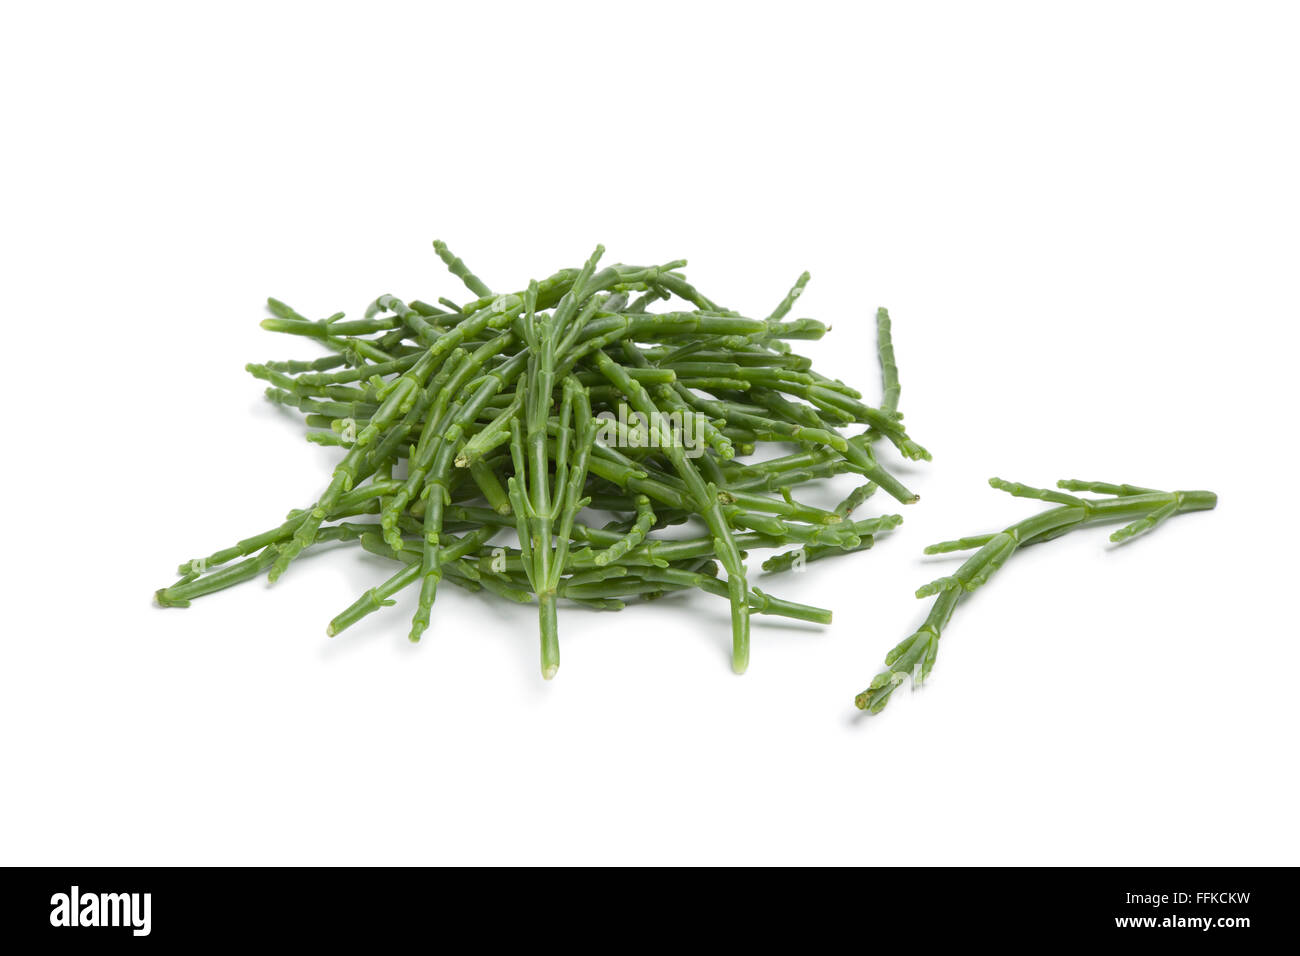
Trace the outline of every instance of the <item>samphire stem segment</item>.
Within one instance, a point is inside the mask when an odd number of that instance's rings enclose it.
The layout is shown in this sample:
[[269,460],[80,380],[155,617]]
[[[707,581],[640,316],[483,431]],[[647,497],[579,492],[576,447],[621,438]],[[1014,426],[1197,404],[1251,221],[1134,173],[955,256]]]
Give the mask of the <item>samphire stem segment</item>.
[[[885,667],[854,700],[857,707],[875,714],[884,709],[895,689],[910,675],[915,687],[924,682],[936,661],[940,638],[961,596],[984,585],[1018,550],[1091,524],[1124,520],[1130,522],[1109,536],[1113,543],[1123,542],[1150,531],[1176,513],[1214,509],[1218,497],[1210,491],[1181,491],[1163,492],[1135,486],[1068,479],[1058,482],[1058,489],[1044,489],[992,478],[989,485],[1013,495],[1056,503],[1057,507],[1033,515],[996,533],[973,536],[938,543],[925,548],[926,555],[977,549],[952,575],[939,578],[917,589],[916,597],[935,596],[935,601],[921,626],[886,654]],[[1104,498],[1083,498],[1068,492],[1083,491],[1112,496]]]

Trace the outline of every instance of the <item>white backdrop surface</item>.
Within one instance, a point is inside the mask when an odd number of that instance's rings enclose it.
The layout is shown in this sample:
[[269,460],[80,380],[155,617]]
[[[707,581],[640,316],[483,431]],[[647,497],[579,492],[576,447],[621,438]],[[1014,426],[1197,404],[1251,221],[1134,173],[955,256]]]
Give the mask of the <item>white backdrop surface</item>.
[[[1295,817],[1294,443],[1299,188],[1297,13],[1285,4],[664,4],[61,4],[6,8],[0,38],[5,144],[0,229],[11,397],[6,462],[5,620],[0,648],[0,862],[52,864],[429,863],[1296,864]],[[302,560],[271,590],[258,581],[168,612],[149,604],[178,562],[269,526],[323,488],[334,452],[302,442],[300,425],[265,401],[243,363],[304,353],[258,327],[267,294],[312,315],[360,311],[379,292],[421,298],[462,294],[429,248],[441,237],[494,287],[517,288],[606,244],[611,261],[687,260],[695,284],[737,310],[765,315],[803,268],[814,276],[796,311],[835,326],[805,350],[827,371],[878,395],[872,313],[891,308],[908,425],[935,460],[899,469],[924,498],[875,549],[755,584],[835,611],[829,629],[755,619],[750,673],[729,673],[726,602],[698,594],[606,614],[563,611],[558,679],[538,677],[534,612],[445,589],[423,644],[405,641],[410,599],[331,641],[324,622],[386,573],[381,561],[340,550]],[[991,474],[1042,486],[1066,476],[1219,492],[1217,511],[1177,517],[1148,538],[1116,549],[1094,528],[1022,554],[956,612],[930,683],[863,720],[852,699],[927,609],[911,591],[954,564],[920,555],[927,542],[999,528],[1040,506],[989,489]]]

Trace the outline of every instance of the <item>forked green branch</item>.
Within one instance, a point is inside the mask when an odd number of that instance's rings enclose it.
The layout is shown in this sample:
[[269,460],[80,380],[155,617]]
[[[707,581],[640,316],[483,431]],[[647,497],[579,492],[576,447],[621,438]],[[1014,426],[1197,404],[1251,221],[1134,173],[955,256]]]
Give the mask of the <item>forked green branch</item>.
[[[1130,522],[1109,536],[1117,544],[1150,531],[1172,515],[1183,512],[1214,509],[1218,497],[1210,491],[1183,491],[1163,492],[1141,487],[1066,479],[1057,483],[1060,490],[1044,489],[992,478],[989,485],[1014,496],[1042,500],[1058,505],[996,532],[937,543],[924,549],[927,555],[977,549],[952,575],[939,578],[917,589],[917,598],[935,596],[935,601],[921,626],[886,654],[885,667],[855,699],[857,708],[877,713],[884,709],[895,689],[910,676],[915,687],[924,682],[936,661],[941,636],[961,596],[983,585],[1020,549],[1092,524],[1125,520]],[[1112,496],[1104,498],[1083,498],[1068,492],[1082,491]]]

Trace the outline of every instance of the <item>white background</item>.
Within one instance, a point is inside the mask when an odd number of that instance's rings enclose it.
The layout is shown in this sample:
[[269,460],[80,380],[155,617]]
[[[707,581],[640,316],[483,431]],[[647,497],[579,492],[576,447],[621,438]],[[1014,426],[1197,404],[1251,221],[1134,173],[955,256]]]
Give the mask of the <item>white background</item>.
[[[1,25],[3,298],[9,400],[0,692],[0,862],[33,864],[480,863],[1297,864],[1294,374],[1298,310],[1297,18],[1293,6],[1260,4],[658,4],[9,5]],[[700,595],[607,614],[565,610],[558,679],[539,679],[534,612],[444,589],[424,643],[407,644],[408,601],[330,642],[324,623],[390,569],[349,549],[301,560],[273,590],[254,582],[174,611],[150,605],[178,562],[270,526],[320,492],[335,454],[302,441],[300,424],[266,403],[242,364],[311,351],[258,328],[267,294],[314,315],[360,312],[375,295],[462,296],[429,247],[442,237],[494,288],[515,289],[606,244],[611,262],[691,261],[687,273],[709,296],[763,316],[805,267],[815,276],[797,311],[835,325],[807,350],[825,370],[878,395],[871,315],[881,303],[893,312],[907,423],[935,461],[898,470],[923,495],[898,533],[870,551],[755,584],[836,611],[827,630],[756,619],[750,673],[729,673],[726,602]],[[1117,550],[1094,528],[1020,555],[956,613],[929,685],[860,720],[852,699],[927,609],[910,592],[954,564],[920,556],[929,541],[995,529],[1041,507],[988,489],[993,474],[1042,486],[1064,476],[1218,491],[1219,510],[1177,517],[1151,536]],[[880,494],[863,513],[896,508]]]

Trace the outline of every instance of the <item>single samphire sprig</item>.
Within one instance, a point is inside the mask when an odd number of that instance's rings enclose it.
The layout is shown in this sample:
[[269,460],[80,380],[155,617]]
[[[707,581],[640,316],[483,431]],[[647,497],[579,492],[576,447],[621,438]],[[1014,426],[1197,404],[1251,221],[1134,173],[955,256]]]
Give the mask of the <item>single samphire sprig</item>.
[[[433,607],[444,584],[538,607],[541,673],[553,678],[559,666],[559,606],[618,611],[629,602],[692,589],[728,601],[733,670],[744,671],[750,659],[750,615],[774,615],[817,624],[830,623],[830,610],[788,601],[752,586],[748,551],[786,549],[763,565],[768,570],[802,570],[807,562],[864,551],[902,520],[897,514],[855,519],[852,514],[876,488],[906,504],[918,499],[876,454],[887,445],[909,460],[930,458],[903,427],[890,323],[884,309],[875,316],[883,399],[872,407],[854,387],[818,372],[788,342],[821,338],[828,328],[812,318],[787,318],[810,279],[805,272],[766,318],[750,318],[717,303],[687,281],[680,260],[649,266],[604,264],[601,246],[580,267],[559,270],[514,292],[497,292],[439,240],[433,250],[472,297],[466,302],[376,297],[358,320],[337,312],[317,321],[272,298],[264,328],[323,348],[325,356],[249,364],[247,372],[267,384],[267,399],[304,414],[308,440],[335,454],[331,475],[313,499],[262,531],[181,565],[179,581],[155,593],[159,605],[174,607],[265,573],[274,582],[311,549],[350,544],[397,566],[329,620],[327,634],[335,636],[407,593],[414,602],[409,638],[417,642],[432,626]],[[851,474],[858,486],[831,511],[801,499],[802,486]],[[685,536],[667,532],[682,523],[694,526]]]
[[[885,708],[894,690],[910,675],[915,687],[924,682],[935,662],[942,633],[961,595],[981,587],[1020,548],[1046,541],[1086,525],[1127,520],[1127,524],[1110,535],[1111,542],[1121,543],[1151,531],[1176,513],[1214,509],[1218,499],[1214,493],[1202,490],[1165,492],[1143,487],[1068,479],[1057,482],[1059,490],[1037,488],[992,477],[989,485],[1014,496],[1042,500],[1057,505],[998,532],[961,538],[928,546],[924,552],[930,555],[977,549],[951,576],[941,577],[916,590],[917,598],[936,597],[923,625],[886,654],[885,667],[855,699],[856,707],[876,714]],[[1068,492],[1089,492],[1110,497],[1088,499]]]

